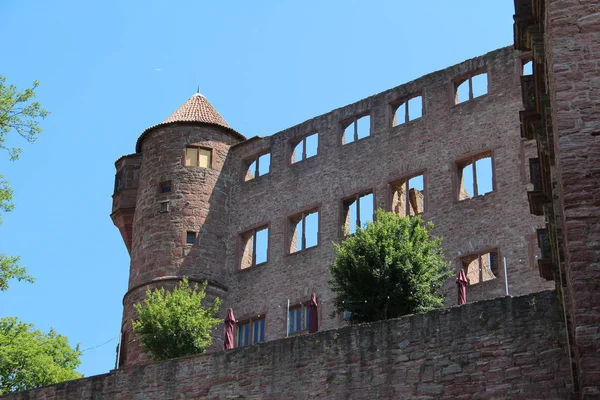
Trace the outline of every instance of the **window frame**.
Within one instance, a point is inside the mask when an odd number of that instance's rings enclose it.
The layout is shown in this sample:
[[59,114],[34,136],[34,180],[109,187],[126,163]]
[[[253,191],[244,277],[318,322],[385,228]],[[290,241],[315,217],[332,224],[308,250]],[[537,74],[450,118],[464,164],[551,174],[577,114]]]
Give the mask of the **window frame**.
[[[196,244],[198,240],[199,233],[197,231],[187,230],[187,229],[183,231],[183,245],[186,246],[190,247]],[[188,239],[190,234],[193,234],[194,236],[194,242],[192,243],[188,243]]]
[[[345,203],[351,200],[358,201],[359,198],[369,194],[373,194],[373,210],[372,221],[375,221],[377,206],[375,188],[369,188],[356,192],[352,195],[343,197],[340,202],[339,229],[339,237],[342,239],[352,235],[352,233],[345,234],[344,229],[346,222],[346,215],[348,211],[349,214],[350,206],[349,204],[347,211],[346,210]],[[362,222],[360,218],[360,205],[358,202],[357,207],[357,222]],[[359,226],[363,225],[356,225]]]
[[[269,148],[269,150],[258,153],[254,155],[243,160],[243,164],[244,168],[243,169],[242,182],[247,182],[254,181],[264,176],[270,175],[272,171],[272,153]],[[259,158],[269,153],[270,158],[269,165],[269,170],[265,173],[261,175],[257,175],[260,169],[260,163]],[[250,171],[250,167],[254,161],[256,163],[255,170],[256,174],[250,179],[246,179]]]
[[[454,161],[453,165],[454,187],[455,185],[454,203],[458,203],[472,199],[484,197],[497,191],[496,174],[495,149],[487,149],[489,150],[479,151],[460,158]],[[491,176],[492,190],[483,194],[479,194],[478,191],[476,168],[475,162],[488,157],[491,159],[492,178]],[[473,164],[473,197],[466,199],[460,199],[461,183],[462,179],[462,172],[469,164]]]
[[[455,106],[472,101],[472,100],[486,96],[490,93],[489,74],[487,66],[483,67],[462,75],[453,79],[453,105]],[[477,76],[482,74],[486,74],[486,83],[487,81],[486,93],[482,94],[478,96],[474,96],[473,91],[473,84],[472,79]],[[469,94],[469,98],[463,101],[459,101],[458,92],[458,87],[468,80]]]
[[[235,348],[244,347],[266,342],[267,333],[266,314],[261,314],[254,318],[244,318],[237,321],[235,325],[234,340]],[[248,343],[241,345],[239,343],[240,336],[239,332],[241,327],[248,325]],[[256,337],[255,338],[254,324],[263,321],[262,334],[262,341],[255,341]]]
[[[189,144],[184,147],[183,152],[183,156],[182,163],[185,168],[196,168],[211,169],[215,169],[214,148],[208,147],[203,145],[195,144]],[[198,149],[198,160],[197,158],[198,165],[186,165],[187,148],[193,148]],[[207,167],[200,167],[200,150],[208,150],[210,153],[210,159]]]
[[[165,195],[173,192],[173,187],[172,180],[167,180],[159,182],[158,187],[158,194],[161,195]],[[167,186],[168,183],[169,191],[163,191],[163,188]]]
[[[256,224],[241,232],[236,236],[238,237],[237,244],[237,271],[243,271],[249,270],[268,263],[270,259],[271,242],[270,237],[271,230],[269,221],[258,224]],[[266,260],[256,264],[256,253],[257,243],[256,239],[253,239],[252,256],[252,263],[246,267],[242,267],[242,263],[247,242],[250,238],[255,237],[257,232],[265,229],[267,230],[267,239]]]
[[[297,335],[299,334],[308,333],[310,326],[310,312],[309,301],[307,302],[302,302],[291,305],[287,311],[286,318],[286,331],[289,336]],[[297,311],[300,310],[300,329],[292,331],[290,327],[290,313]]]
[[[306,251],[320,246],[321,242],[321,222],[320,203],[307,206],[302,208],[287,216],[286,220],[285,243],[286,249],[285,255],[292,255]],[[317,244],[306,248],[306,228],[305,217],[314,213],[317,213]],[[300,250],[292,251],[292,240],[294,236],[294,232],[299,222],[293,223],[293,218],[301,216],[303,223],[303,229],[302,236],[300,239],[302,243]]]
[[[407,174],[402,175],[400,178],[392,179],[388,181],[388,187],[387,210],[393,212],[393,207],[394,187],[401,183],[406,185],[412,179],[419,176],[423,176],[423,210],[419,213],[414,214],[416,215],[422,215],[426,213],[428,209],[428,194],[427,173],[427,169],[423,169]],[[409,205],[410,201],[409,194],[410,196],[408,189],[406,192],[406,198],[405,200],[406,208],[405,212],[409,210]],[[410,216],[410,213],[407,213],[407,216]]]
[[[319,132],[312,132],[314,133],[307,134],[299,138],[293,139],[289,141],[289,153],[287,158],[288,162],[288,167],[310,159],[315,158],[319,155],[319,150],[320,138]],[[312,136],[317,135],[317,150],[316,154],[309,157],[306,156],[306,147],[307,149],[306,140],[307,138]],[[302,150],[302,159],[300,160],[292,161],[292,156],[294,156],[294,150],[298,144],[303,143]]]
[[[353,117],[341,121],[341,132],[340,141],[342,147],[349,144],[355,143],[373,136],[373,120],[371,110],[354,115]],[[369,133],[367,136],[360,138],[358,136],[358,120],[366,116],[369,116]],[[354,125],[353,141],[349,142],[345,142],[345,131],[350,125]]]
[[[468,264],[466,268],[463,261],[463,260],[472,256],[476,256],[478,261],[479,282],[473,283],[469,282],[467,286],[475,286],[483,283],[496,281],[501,278],[500,272],[502,269],[500,266],[502,258],[500,249],[497,247],[489,247],[469,253],[461,256],[458,259],[459,270],[462,269],[465,271],[465,275],[468,280]],[[490,271],[494,274],[495,278],[486,280],[482,280],[483,275],[482,260],[482,255],[491,253],[496,253],[497,261],[496,272],[490,266]]]
[[[424,96],[422,91],[406,96],[401,98],[390,103],[391,111],[391,115],[390,124],[391,128],[395,128],[402,125],[405,125],[411,122],[421,120],[425,115],[425,105]],[[422,109],[421,116],[409,120],[409,109],[408,105],[409,101],[418,97],[421,97],[421,105]],[[393,124],[396,120],[396,112],[403,104],[407,104],[405,108],[405,115],[404,122]]]

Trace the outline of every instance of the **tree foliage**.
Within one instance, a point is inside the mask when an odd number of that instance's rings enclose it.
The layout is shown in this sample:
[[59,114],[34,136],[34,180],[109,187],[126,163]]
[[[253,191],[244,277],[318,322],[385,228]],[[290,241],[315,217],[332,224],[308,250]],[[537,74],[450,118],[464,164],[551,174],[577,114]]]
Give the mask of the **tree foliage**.
[[79,378],[83,375],[74,370],[81,364],[79,345],[74,349],[69,346],[67,338],[58,334],[52,329],[47,334],[33,329],[33,325],[22,322],[13,317],[0,318],[0,395],[19,390],[25,390],[41,386]]
[[433,224],[423,222],[420,216],[412,217],[400,217],[390,212],[378,210],[375,222],[369,222],[364,229],[358,227],[355,234],[347,238],[340,244],[334,244],[336,256],[334,263],[328,267],[332,277],[328,283],[334,294],[335,313],[350,311],[350,323],[360,323],[392,318],[408,314],[427,311],[443,305],[443,296],[438,293],[445,280],[452,274],[449,263],[445,261],[440,238],[432,238],[430,234]]
[[223,321],[214,317],[219,308],[221,301],[217,297],[209,307],[204,307],[202,303],[206,294],[206,282],[199,288],[197,284],[190,286],[187,279],[183,279],[173,291],[168,291],[163,288],[146,291],[146,298],[143,303],[133,305],[138,314],[137,320],[133,321],[134,333],[140,338],[142,346],[148,351],[153,359],[159,361],[189,355],[203,353],[212,342],[211,330]]
[[[6,85],[6,77],[0,76],[0,149],[8,152],[10,160],[14,161],[18,159],[22,151],[22,148],[9,146],[7,140],[10,132],[14,131],[29,143],[34,142],[41,131],[39,120],[45,118],[49,113],[35,100],[35,90],[40,82],[34,81],[31,87],[22,92],[18,91],[15,85]],[[0,253],[0,292],[8,289],[8,281],[12,279],[22,280],[33,282],[34,278],[26,273],[26,268],[18,265],[19,257],[11,257]],[[0,173],[0,212],[10,212],[14,206],[12,199],[13,192],[4,176]]]

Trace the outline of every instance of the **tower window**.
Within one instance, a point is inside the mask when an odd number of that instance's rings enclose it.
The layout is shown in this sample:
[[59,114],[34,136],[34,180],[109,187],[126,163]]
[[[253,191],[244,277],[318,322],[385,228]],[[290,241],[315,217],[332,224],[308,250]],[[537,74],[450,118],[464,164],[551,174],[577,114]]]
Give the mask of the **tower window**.
[[164,194],[162,193],[167,193],[171,192],[172,188],[172,186],[171,181],[164,181],[159,184],[159,193]]
[[185,237],[185,244],[187,245],[191,245],[195,244],[197,236],[197,232],[191,231],[187,231]]
[[212,168],[212,149],[194,146],[190,146],[185,148],[185,166],[195,166],[205,168]]

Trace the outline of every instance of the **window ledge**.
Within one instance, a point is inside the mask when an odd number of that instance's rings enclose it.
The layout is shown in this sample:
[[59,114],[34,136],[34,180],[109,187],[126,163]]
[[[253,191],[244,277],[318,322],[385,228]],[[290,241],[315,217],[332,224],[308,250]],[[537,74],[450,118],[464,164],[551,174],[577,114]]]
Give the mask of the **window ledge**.
[[459,200],[458,198],[455,202],[459,204],[465,203],[469,203],[469,202],[474,200],[477,201],[485,201],[481,199],[483,199],[491,197],[495,197],[494,196],[497,191],[498,190],[494,190],[492,191],[482,195],[478,195],[478,196],[467,199]]
[[[467,290],[470,288],[479,288],[483,286],[486,286],[490,284],[498,281],[499,277],[500,276],[496,276],[496,278],[490,279],[485,281],[479,282],[473,284],[469,284],[465,287],[467,287]],[[467,296],[468,294],[468,292],[467,292]]]
[[261,269],[258,267],[261,267],[267,264],[269,262],[267,261],[254,265],[244,268],[238,268],[236,271],[236,273],[240,273],[252,270]]
[[488,97],[490,93],[489,92],[476,97],[475,97],[472,99],[463,101],[459,103],[456,103],[452,105],[453,108],[463,106],[461,105],[468,104],[472,104],[480,100]]
[[267,173],[253,178],[248,180],[244,180],[243,179],[242,184],[252,184],[249,182],[254,182],[264,180],[266,176],[267,177],[269,177],[271,175],[271,171]]
[[309,329],[305,329],[291,333],[288,334],[288,337],[299,336],[310,333],[309,332]]
[[303,254],[312,250],[320,247],[320,244],[319,244],[294,252],[289,252],[284,255],[287,257],[294,256],[298,254]]
[[351,142],[345,143],[341,143],[341,145],[339,145],[343,148],[344,147],[350,146],[350,145],[358,143],[373,137],[373,136],[372,132],[371,134],[365,137],[357,139],[357,140]]
[[315,159],[319,156],[319,153],[316,154],[316,155],[308,157],[302,160],[293,162],[294,163],[289,162],[288,165],[288,167],[293,167],[298,164],[304,165],[303,164],[306,162]]
[[[392,126],[391,127],[392,130],[400,130],[400,127],[406,127],[415,124],[417,124],[423,120],[423,117],[419,117],[406,122]],[[458,103],[461,104],[463,103]]]

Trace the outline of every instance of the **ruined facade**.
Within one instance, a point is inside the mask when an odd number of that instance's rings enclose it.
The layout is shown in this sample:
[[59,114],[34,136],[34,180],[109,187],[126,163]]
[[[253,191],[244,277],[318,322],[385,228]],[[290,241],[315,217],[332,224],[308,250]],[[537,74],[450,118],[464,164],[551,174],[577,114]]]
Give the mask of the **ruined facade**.
[[[119,158],[112,216],[132,257],[130,286],[124,300],[122,367],[107,374],[8,395],[6,399],[126,399],[140,396],[150,399],[193,398],[370,398],[600,399],[600,16],[600,4],[595,0],[515,0],[515,50],[501,49],[336,110],[272,136],[247,140],[231,129],[200,95],[194,97],[168,120],[142,134],[135,154]],[[352,217],[362,222],[359,203],[368,203],[372,192],[376,206],[409,215],[420,213],[436,224],[436,234],[445,237],[445,252],[456,268],[466,268],[473,284],[468,287],[469,300],[494,299],[376,323],[326,330],[343,324],[343,317],[329,320],[326,266],[333,257],[329,242],[343,239],[344,227],[353,228],[344,210],[355,208]],[[242,328],[245,321],[264,321],[267,343],[146,365],[130,331],[131,303],[141,298],[146,287],[171,286],[184,275],[209,282],[211,295],[223,296],[226,307],[234,307]],[[287,332],[286,300],[301,306],[312,292],[319,294],[321,332],[278,340]],[[533,292],[556,285],[557,290],[505,298],[503,269],[496,266],[506,256],[510,295]],[[487,94],[477,96],[476,78],[487,72]],[[307,227],[317,210],[319,214],[316,246]],[[476,179],[491,161],[492,186]],[[456,104],[456,89],[467,82],[466,101]],[[421,96],[423,107],[420,119],[409,105]],[[454,282],[447,282],[448,306],[455,299]],[[266,235],[269,241],[268,252],[254,244]],[[316,155],[310,145],[315,133],[319,143]],[[532,60],[532,71],[523,74],[522,66]]]
[[[332,295],[329,289],[327,267],[334,255],[331,244],[372,218],[376,208],[391,210],[402,216],[419,214],[435,224],[434,234],[442,237],[446,256],[457,269],[464,268],[470,280],[468,301],[506,296],[506,282],[510,295],[522,295],[554,287],[539,276],[537,230],[544,228],[544,218],[530,214],[527,199],[530,169],[528,160],[537,154],[535,143],[521,138],[518,116],[523,107],[520,82],[530,54],[503,48],[351,104],[268,137],[247,139],[230,127],[202,94],[195,94],[165,121],[145,131],[138,140],[135,153],[118,159],[112,217],[131,254],[129,290],[125,296],[120,365],[135,365],[147,361],[132,332],[133,304],[142,300],[148,287],[174,286],[182,276],[208,281],[208,294],[223,298],[223,311],[232,307],[238,320],[237,341],[238,346],[277,339],[307,331],[307,304],[313,292],[319,298],[319,328],[325,330],[346,325],[343,315],[331,319]],[[447,305],[456,305],[456,286],[453,278],[446,283]],[[222,331],[215,332],[215,349],[222,348]],[[506,257],[507,277],[502,263]]]

